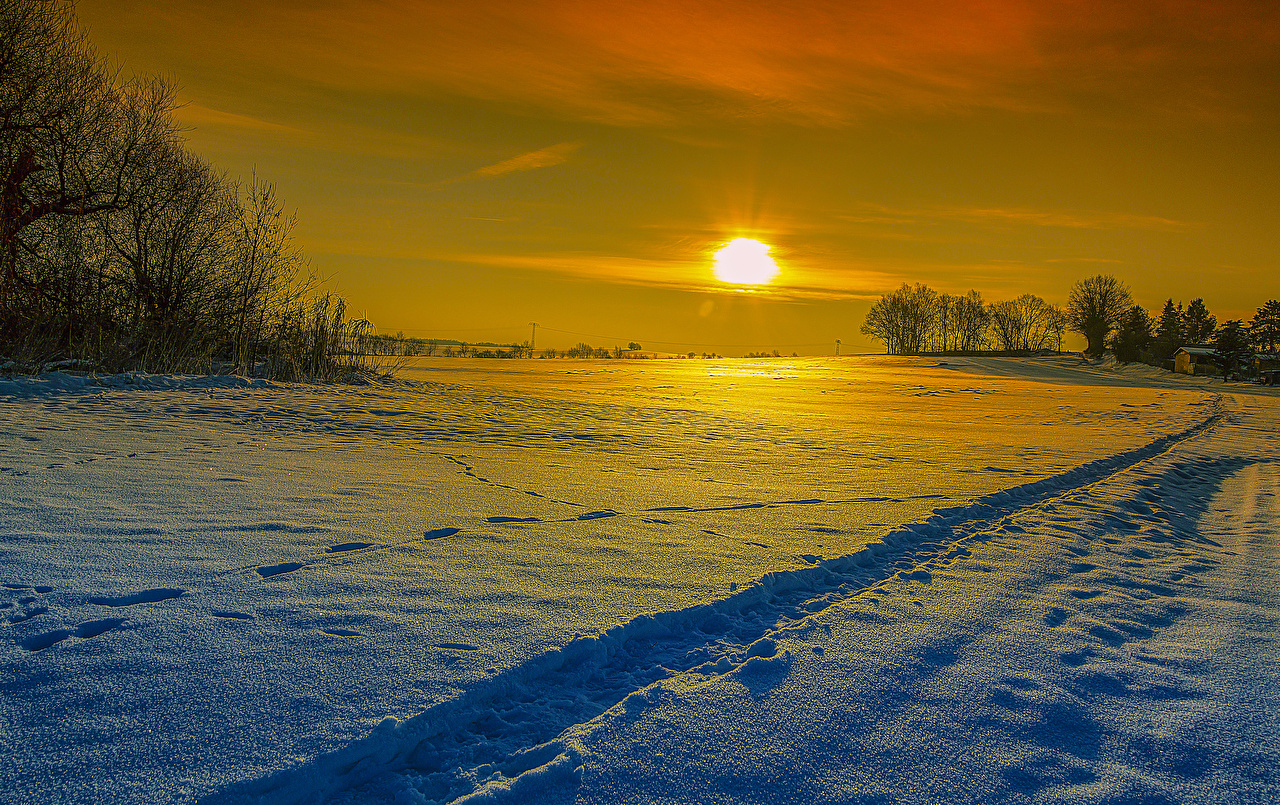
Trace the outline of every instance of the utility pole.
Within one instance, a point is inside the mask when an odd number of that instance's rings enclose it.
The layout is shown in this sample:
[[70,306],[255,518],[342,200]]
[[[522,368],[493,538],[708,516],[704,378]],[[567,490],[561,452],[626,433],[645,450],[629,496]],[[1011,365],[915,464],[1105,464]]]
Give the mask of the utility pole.
[[841,340],[836,338],[835,343],[836,347],[835,352],[836,356],[839,356],[840,350]]
[[533,349],[534,351],[536,340],[536,330],[539,323],[533,322],[529,322],[532,328],[530,345],[531,353],[531,358]]

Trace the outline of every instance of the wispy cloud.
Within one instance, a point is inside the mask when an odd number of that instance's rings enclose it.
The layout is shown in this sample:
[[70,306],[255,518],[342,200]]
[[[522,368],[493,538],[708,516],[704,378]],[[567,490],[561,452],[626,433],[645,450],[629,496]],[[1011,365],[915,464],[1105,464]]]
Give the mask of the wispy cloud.
[[1088,229],[1139,229],[1169,231],[1183,231],[1197,228],[1200,224],[1153,215],[1146,215],[1109,211],[1039,210],[1020,208],[960,207],[927,207],[907,209],[895,208],[867,203],[862,205],[863,210],[837,217],[848,222],[872,225],[896,225],[937,221],[957,221],[978,224],[1022,224],[1031,226]]
[[430,259],[447,262],[551,273],[593,281],[709,293],[747,294],[767,299],[802,301],[852,299],[876,299],[888,288],[894,287],[914,275],[912,268],[905,266],[886,267],[869,264],[848,264],[837,267],[818,268],[795,264],[783,264],[783,273],[775,283],[763,286],[732,286],[714,279],[709,261],[693,258],[632,257],[588,252],[560,252],[527,254],[495,253],[463,253],[433,254]]
[[563,164],[582,146],[582,142],[563,142],[548,147],[524,153],[500,162],[479,168],[465,175],[445,180],[438,184],[449,184],[471,180],[491,178],[513,173],[533,170]]
[[626,0],[458,3],[453,0],[336,0],[320,4],[252,2],[254,26],[243,26],[250,0],[230,0],[198,10],[151,0],[154,12],[193,34],[215,26],[236,31],[235,52],[222,55],[230,64],[251,63],[294,74],[308,82],[366,90],[416,94],[448,93],[618,125],[682,126],[694,120],[760,118],[806,124],[843,124],[883,112],[951,112],[977,108],[1060,110],[1081,108],[1101,96],[1128,106],[1221,109],[1244,92],[1270,91],[1261,67],[1274,67],[1280,39],[1280,10],[1268,0],[1203,0],[1110,2],[1106,0],[988,0],[978,3],[944,3],[937,0],[804,0],[783,4],[730,4],[705,0],[655,0],[640,5]]
[[241,114],[214,109],[193,103],[187,103],[178,108],[175,115],[179,122],[191,126],[214,126],[291,133],[304,133],[300,129]]
[[1120,264],[1125,262],[1117,259],[1090,257],[1070,257],[1068,258],[1053,258],[1047,259],[1043,262],[1050,263],[1089,263]]
[[1170,231],[1178,231],[1194,228],[1196,223],[1173,220],[1159,216],[1100,211],[1072,212],[990,208],[957,208],[938,210],[937,216],[975,222],[1001,221],[1051,227],[1097,229],[1150,229]]

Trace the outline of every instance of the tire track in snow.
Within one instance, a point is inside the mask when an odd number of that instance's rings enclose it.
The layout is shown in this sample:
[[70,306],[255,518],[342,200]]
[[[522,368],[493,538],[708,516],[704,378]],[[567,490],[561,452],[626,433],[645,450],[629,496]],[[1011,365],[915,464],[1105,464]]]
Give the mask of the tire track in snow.
[[685,609],[640,616],[598,635],[582,637],[518,664],[403,722],[388,717],[366,737],[300,767],[232,786],[201,801],[209,805],[245,802],[296,803],[321,801],[389,773],[412,770],[420,790],[431,790],[434,802],[450,802],[472,794],[493,800],[482,779],[499,779],[499,788],[515,794],[521,778],[574,773],[575,764],[555,739],[569,728],[589,721],[616,706],[643,706],[652,683],[680,674],[724,675],[751,663],[787,662],[777,651],[775,636],[805,627],[802,621],[840,601],[880,588],[893,578],[929,581],[931,571],[968,556],[967,542],[1017,534],[1022,528],[1008,522],[1017,514],[1055,499],[1079,496],[1107,478],[1156,457],[1215,426],[1224,418],[1219,398],[1215,413],[1197,425],[1134,449],[1085,464],[1061,474],[989,494],[965,505],[937,509],[923,522],[902,526],[860,551],[804,568],[770,573],[726,599]]

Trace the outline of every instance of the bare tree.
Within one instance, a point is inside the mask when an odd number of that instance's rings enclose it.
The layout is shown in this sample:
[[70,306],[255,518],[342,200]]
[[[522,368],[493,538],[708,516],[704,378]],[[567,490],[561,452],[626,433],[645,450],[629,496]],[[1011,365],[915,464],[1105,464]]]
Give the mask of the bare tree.
[[921,284],[913,286],[904,283],[898,290],[884,296],[872,306],[861,328],[862,332],[884,342],[889,354],[917,354],[927,345],[935,320],[938,304],[938,295],[936,291]]
[[1087,343],[1086,353],[1097,357],[1103,353],[1108,337],[1117,326],[1122,315],[1133,303],[1129,290],[1121,281],[1110,275],[1098,275],[1077,282],[1070,293],[1067,309],[1067,321],[1072,330],[1085,336]]
[[129,188],[131,204],[101,218],[103,235],[122,270],[114,280],[126,288],[133,307],[127,318],[145,345],[143,363],[161,362],[172,368],[195,368],[186,365],[207,361],[228,321],[238,317],[236,278],[232,269],[238,256],[236,235],[242,212],[232,191],[207,165],[175,144],[150,151],[147,163],[131,173],[136,186]]
[[0,314],[5,320],[0,325],[12,326],[22,297],[38,296],[46,291],[31,278],[20,273],[19,253],[32,248],[24,239],[24,230],[49,216],[85,216],[126,207],[130,171],[158,145],[174,141],[176,128],[171,113],[174,108],[172,88],[159,79],[124,79],[100,60],[75,19],[72,3],[55,0],[0,0]]
[[994,303],[989,306],[991,328],[1001,349],[1009,351],[1048,349],[1061,337],[1061,317],[1058,310],[1041,298],[1031,294],[1024,294],[1016,299]]
[[260,181],[255,173],[247,186],[236,223],[232,283],[236,296],[232,359],[238,371],[247,371],[270,322],[311,288],[311,278],[301,285],[298,280],[305,261],[300,251],[293,245],[292,236],[297,217],[285,213],[273,183]]
[[936,300],[932,325],[930,329],[928,350],[933,351],[951,351],[955,349],[959,339],[958,331],[957,305],[960,298],[947,294],[940,294]]
[[953,312],[957,336],[956,349],[960,351],[977,351],[986,348],[989,342],[989,334],[991,323],[990,313],[978,290],[972,290],[962,297],[956,297],[953,304]]

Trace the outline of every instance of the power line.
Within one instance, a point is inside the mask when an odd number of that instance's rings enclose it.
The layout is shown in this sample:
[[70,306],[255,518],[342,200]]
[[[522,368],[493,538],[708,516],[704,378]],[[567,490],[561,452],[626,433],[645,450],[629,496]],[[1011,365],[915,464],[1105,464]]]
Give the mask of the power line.
[[433,333],[481,332],[510,331],[523,330],[523,327],[517,326],[495,326],[491,327],[455,328],[382,328],[379,329],[392,330],[404,332]]

